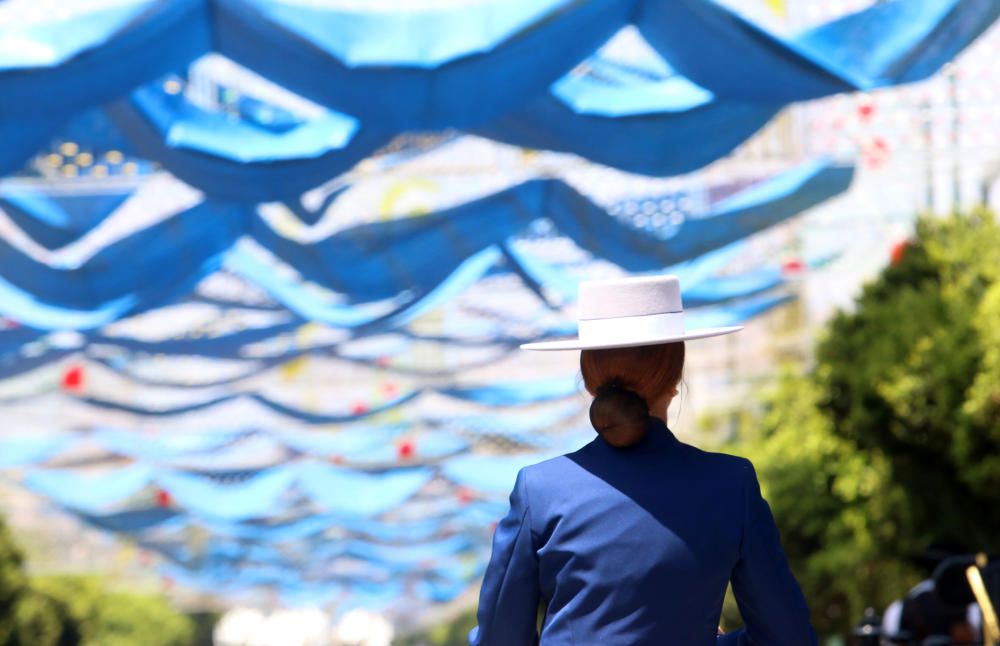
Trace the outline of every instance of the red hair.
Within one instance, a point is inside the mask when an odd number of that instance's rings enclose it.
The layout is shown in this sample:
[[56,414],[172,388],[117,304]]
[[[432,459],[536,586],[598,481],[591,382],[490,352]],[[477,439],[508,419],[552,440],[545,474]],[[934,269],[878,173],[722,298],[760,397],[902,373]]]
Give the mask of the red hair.
[[588,350],[581,351],[580,365],[585,387],[594,398],[590,412],[591,422],[604,439],[614,446],[625,447],[637,443],[645,434],[648,425],[649,407],[664,395],[673,391],[682,380],[686,346],[681,342],[644,346]]

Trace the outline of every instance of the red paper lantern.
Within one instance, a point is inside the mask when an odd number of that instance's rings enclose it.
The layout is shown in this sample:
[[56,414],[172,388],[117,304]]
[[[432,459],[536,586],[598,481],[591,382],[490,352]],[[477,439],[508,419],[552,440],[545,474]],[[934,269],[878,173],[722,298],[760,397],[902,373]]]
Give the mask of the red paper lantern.
[[74,364],[68,367],[64,372],[61,381],[61,386],[64,390],[71,391],[81,391],[84,385],[85,375],[83,366]]
[[369,409],[367,404],[363,402],[353,402],[351,409],[352,414],[357,415],[361,415],[367,413]]
[[329,457],[330,462],[336,465],[342,465],[345,461],[344,457],[338,454],[334,454]]
[[378,367],[385,368],[390,365],[390,358],[386,356],[380,356],[375,359],[375,363]]
[[171,494],[167,491],[163,489],[158,489],[156,492],[155,498],[157,506],[163,508],[169,508],[172,504],[172,498]]
[[385,382],[382,386],[383,393],[387,396],[392,396],[398,393],[399,389],[398,385],[394,382]]
[[457,492],[457,497],[459,501],[462,505],[466,505],[472,502],[473,498],[473,493],[468,489],[464,487],[460,487]]
[[870,119],[874,115],[875,109],[874,105],[871,103],[865,103],[858,106],[858,114],[862,121],[866,121]]
[[781,269],[782,273],[787,274],[800,273],[806,268],[801,258],[796,256],[788,259],[782,262]]
[[895,243],[890,250],[890,263],[894,266],[899,264],[904,259],[907,247],[909,246],[909,241],[904,239]]
[[412,458],[415,452],[415,448],[414,443],[410,440],[403,440],[397,444],[397,453],[400,460],[407,460]]

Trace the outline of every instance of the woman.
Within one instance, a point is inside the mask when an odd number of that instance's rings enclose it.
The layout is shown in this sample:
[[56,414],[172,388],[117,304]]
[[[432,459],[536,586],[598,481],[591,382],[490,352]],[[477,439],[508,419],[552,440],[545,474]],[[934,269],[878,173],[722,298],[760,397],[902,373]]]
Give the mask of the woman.
[[[742,328],[685,329],[678,280],[674,275],[582,283],[579,301],[579,339],[523,345],[528,350],[581,350],[581,369],[586,390],[594,396],[589,415],[599,437],[578,451],[521,470],[510,498],[511,510],[495,530],[492,555],[481,589],[477,628],[469,635],[473,646],[515,646],[538,643],[539,606],[544,606],[540,638],[541,646],[696,646],[707,645],[809,646],[817,643],[805,601],[787,564],[770,510],[762,496],[752,464],[744,458],[702,451],[677,440],[667,427],[667,412],[681,381],[686,341],[735,332]],[[716,633],[726,588],[731,581],[746,628],[722,636]]]

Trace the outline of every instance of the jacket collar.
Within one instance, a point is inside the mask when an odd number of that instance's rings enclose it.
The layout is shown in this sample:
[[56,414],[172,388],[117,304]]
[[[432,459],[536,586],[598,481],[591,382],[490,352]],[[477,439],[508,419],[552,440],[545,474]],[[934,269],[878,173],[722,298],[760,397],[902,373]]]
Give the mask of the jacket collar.
[[647,433],[639,442],[632,446],[625,449],[621,449],[613,447],[609,444],[598,434],[595,443],[610,449],[617,451],[626,451],[653,452],[664,449],[679,443],[679,442],[663,421],[655,417],[650,416],[648,422]]

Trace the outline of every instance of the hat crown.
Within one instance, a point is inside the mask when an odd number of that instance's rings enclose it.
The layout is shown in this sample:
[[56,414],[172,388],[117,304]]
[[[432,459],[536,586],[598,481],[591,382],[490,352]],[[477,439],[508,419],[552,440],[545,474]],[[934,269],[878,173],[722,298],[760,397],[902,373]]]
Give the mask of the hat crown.
[[638,277],[582,282],[579,288],[578,319],[582,321],[673,313],[679,313],[683,311],[679,279],[673,275]]

